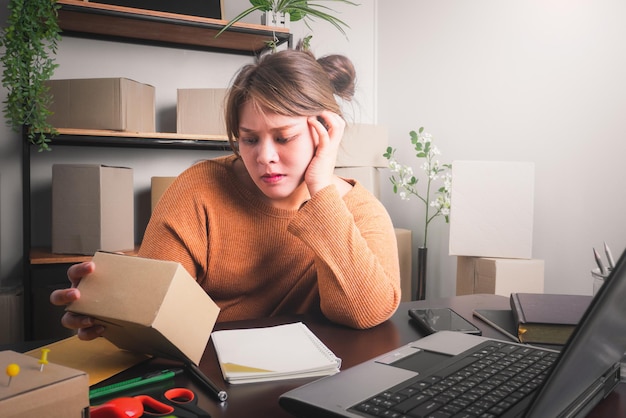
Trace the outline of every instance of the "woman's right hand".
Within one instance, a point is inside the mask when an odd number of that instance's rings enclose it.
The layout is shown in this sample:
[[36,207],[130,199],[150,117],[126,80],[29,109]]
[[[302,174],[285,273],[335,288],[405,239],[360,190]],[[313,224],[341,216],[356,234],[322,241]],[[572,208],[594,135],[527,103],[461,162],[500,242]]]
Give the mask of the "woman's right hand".
[[[66,289],[59,289],[52,292],[50,296],[50,300],[53,305],[60,306],[68,305],[80,298],[80,291],[76,288],[81,279],[95,270],[95,264],[90,261],[70,266],[67,272],[68,277],[71,283],[71,287]],[[80,340],[91,340],[101,336],[105,328],[101,325],[96,325],[93,318],[68,312],[63,315],[61,322],[64,327],[71,329],[77,330],[77,334]]]

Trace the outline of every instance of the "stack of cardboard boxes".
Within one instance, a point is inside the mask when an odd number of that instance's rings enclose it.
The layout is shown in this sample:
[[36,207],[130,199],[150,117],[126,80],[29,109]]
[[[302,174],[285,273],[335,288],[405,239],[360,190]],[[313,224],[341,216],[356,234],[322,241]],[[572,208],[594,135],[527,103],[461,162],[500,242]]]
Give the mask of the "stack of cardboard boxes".
[[[92,255],[96,250],[117,251],[129,251],[134,249],[134,198],[133,169],[126,167],[114,167],[95,164],[55,164],[52,173],[52,253]],[[47,83],[53,98],[49,122],[57,128],[103,130],[148,133],[155,132],[155,90],[153,86],[125,78],[50,79]]]
[[450,255],[457,255],[457,295],[480,293],[496,294],[508,297],[513,292],[544,293],[544,260],[532,259],[533,212],[534,198],[534,167],[532,163],[517,162],[454,161],[452,175],[452,211],[450,229]]

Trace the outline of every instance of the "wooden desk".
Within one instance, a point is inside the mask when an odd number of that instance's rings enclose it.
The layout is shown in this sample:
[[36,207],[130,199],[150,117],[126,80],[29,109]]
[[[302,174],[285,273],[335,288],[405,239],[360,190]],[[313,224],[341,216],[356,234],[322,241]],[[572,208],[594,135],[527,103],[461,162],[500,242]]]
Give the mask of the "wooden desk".
[[[243,328],[274,325],[301,320],[343,361],[343,370],[424,336],[409,320],[407,312],[409,307],[450,307],[479,327],[485,336],[506,339],[502,334],[472,316],[472,309],[504,309],[509,307],[508,298],[491,295],[469,295],[442,299],[407,302],[401,304],[399,309],[390,320],[372,329],[360,331],[338,326],[324,320],[298,316],[234,322],[221,324],[215,329]],[[219,404],[209,397],[201,388],[184,376],[177,378],[176,384],[191,387],[199,396],[199,405],[214,417],[247,417],[254,416],[279,418],[292,416],[278,406],[278,398],[282,393],[311,381],[311,379],[302,379],[239,385],[228,385],[223,381],[213,346],[209,342],[200,365],[203,372],[215,383],[228,391],[229,397],[227,402]],[[626,384],[620,384],[616,390],[596,407],[588,417],[592,418],[609,417],[626,417]],[[153,360],[109,380],[111,382],[136,376],[149,370],[157,370],[169,364],[162,360]]]

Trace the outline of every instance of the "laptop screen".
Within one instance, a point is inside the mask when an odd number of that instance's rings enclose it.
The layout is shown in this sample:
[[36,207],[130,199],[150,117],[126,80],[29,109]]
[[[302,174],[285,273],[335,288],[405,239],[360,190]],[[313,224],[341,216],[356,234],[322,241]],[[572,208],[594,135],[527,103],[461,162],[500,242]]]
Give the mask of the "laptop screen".
[[595,382],[600,374],[608,370],[622,359],[626,350],[626,289],[626,251],[623,251],[613,270],[591,303],[578,326],[563,349],[559,358],[552,371],[544,383],[526,417],[556,417],[570,405],[576,402],[576,398],[588,388],[594,385],[602,386],[602,382]]

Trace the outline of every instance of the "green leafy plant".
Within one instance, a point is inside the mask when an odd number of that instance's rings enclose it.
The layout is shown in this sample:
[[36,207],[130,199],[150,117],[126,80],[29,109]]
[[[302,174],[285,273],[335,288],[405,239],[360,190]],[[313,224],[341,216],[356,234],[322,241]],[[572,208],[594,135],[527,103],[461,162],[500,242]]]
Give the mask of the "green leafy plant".
[[6,28],[1,33],[0,45],[6,49],[1,59],[4,69],[1,83],[8,91],[4,112],[7,122],[17,133],[24,127],[27,131],[27,137],[30,142],[39,146],[39,151],[48,149],[49,137],[58,133],[46,120],[51,113],[48,108],[52,98],[45,83],[53,74],[58,65],[53,61],[57,48],[57,43],[60,39],[60,31],[57,20],[59,7],[54,0],[10,0],[8,6],[10,12]]
[[[440,153],[439,149],[432,143],[432,136],[421,127],[418,131],[410,131],[410,139],[416,152],[416,158],[424,160],[420,168],[426,173],[425,190],[419,191],[420,184],[411,167],[399,163],[395,157],[396,148],[388,147],[383,156],[389,161],[388,165],[392,174],[390,178],[394,193],[399,194],[402,200],[410,200],[411,195],[415,196],[424,203],[425,208],[423,248],[427,248],[428,226],[437,216],[443,216],[447,224],[449,220],[451,204],[450,194],[451,180],[451,164],[441,164],[437,158]],[[435,199],[431,201],[431,189],[435,180],[442,179],[443,184],[435,193]],[[435,213],[429,211],[431,207]]]
[[317,18],[329,22],[343,34],[345,35],[344,27],[349,28],[346,23],[331,14],[334,10],[327,6],[319,3],[338,2],[357,6],[359,4],[346,0],[250,0],[252,7],[245,10],[228,22],[226,26],[219,31],[216,37],[220,35],[234,24],[249,14],[258,10],[263,12],[284,13],[289,13],[290,21],[295,21],[304,20],[308,27],[310,28],[308,21]]

